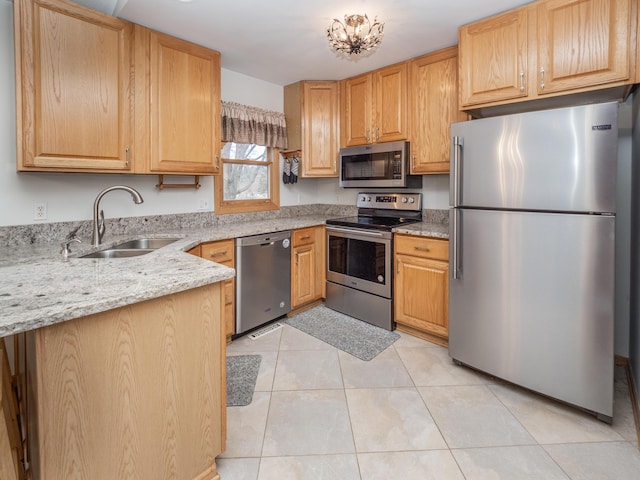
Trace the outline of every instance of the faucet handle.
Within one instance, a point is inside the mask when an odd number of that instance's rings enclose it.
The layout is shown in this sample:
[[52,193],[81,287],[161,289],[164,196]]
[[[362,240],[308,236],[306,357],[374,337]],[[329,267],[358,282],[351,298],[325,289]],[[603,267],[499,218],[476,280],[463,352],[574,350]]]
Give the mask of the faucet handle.
[[106,228],[104,220],[104,211],[100,209],[98,224],[98,236],[100,241],[101,241],[104,234]]
[[80,226],[79,226],[72,230],[66,235],[65,240],[71,240],[76,238],[78,236],[76,235],[80,228]]
[[81,243],[81,240],[75,237],[75,235],[74,234],[73,238],[69,238],[69,234],[66,239],[61,244],[62,249],[60,253],[65,257],[63,258],[67,258],[70,253],[71,253],[70,246],[71,243]]

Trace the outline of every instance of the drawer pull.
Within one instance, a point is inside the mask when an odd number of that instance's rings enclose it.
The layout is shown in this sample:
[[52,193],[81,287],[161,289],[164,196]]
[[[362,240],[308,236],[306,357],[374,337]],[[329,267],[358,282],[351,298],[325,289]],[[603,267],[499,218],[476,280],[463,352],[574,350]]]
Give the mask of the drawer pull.
[[215,258],[213,257],[224,256],[227,254],[227,250],[223,250],[223,251],[211,253],[210,256],[210,257]]
[[431,249],[429,247],[423,246],[414,246],[414,249],[420,251],[429,252]]

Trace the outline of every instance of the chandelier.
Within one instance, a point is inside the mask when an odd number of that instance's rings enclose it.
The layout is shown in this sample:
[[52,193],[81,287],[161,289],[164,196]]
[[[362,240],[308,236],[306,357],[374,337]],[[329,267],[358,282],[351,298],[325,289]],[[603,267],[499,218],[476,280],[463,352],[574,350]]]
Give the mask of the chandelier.
[[330,45],[339,53],[346,56],[364,54],[369,52],[380,44],[383,34],[384,23],[379,23],[376,16],[372,25],[366,15],[353,14],[344,16],[344,24],[335,18],[331,25],[327,30],[327,35]]

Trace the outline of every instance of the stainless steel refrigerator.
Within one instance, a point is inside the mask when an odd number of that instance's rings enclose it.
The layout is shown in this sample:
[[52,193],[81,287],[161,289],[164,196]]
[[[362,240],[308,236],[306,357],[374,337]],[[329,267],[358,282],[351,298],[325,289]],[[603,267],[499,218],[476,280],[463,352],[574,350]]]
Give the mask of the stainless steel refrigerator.
[[614,245],[618,127],[616,102],[510,115],[457,123],[451,125],[450,225],[449,354],[454,360],[535,391],[594,412],[602,420],[611,422],[613,411],[614,339]]

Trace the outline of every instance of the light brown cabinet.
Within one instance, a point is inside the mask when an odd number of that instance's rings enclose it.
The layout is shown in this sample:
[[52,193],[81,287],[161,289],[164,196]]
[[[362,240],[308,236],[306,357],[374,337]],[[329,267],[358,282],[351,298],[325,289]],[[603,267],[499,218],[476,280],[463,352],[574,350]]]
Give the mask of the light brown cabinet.
[[17,132],[17,170],[70,172],[213,175],[219,173],[220,117],[220,64],[219,53],[101,13],[65,0],[16,0],[14,10],[16,66]]
[[396,234],[394,244],[395,275],[394,298],[395,319],[398,329],[442,345],[448,345],[448,240]]
[[4,338],[0,338],[0,478],[8,480],[21,480],[25,477],[22,468],[22,446],[20,433],[18,427],[18,410],[16,398],[13,389],[12,375],[9,367],[9,363]]
[[[204,243],[199,246],[200,251],[188,252],[196,254],[204,258],[226,266],[230,268],[235,268],[235,243],[233,239]],[[235,334],[235,277],[222,282],[224,305],[224,311],[223,316],[227,342],[230,342],[233,334]]]
[[284,87],[284,111],[287,125],[288,147],[289,151],[302,151],[300,177],[337,177],[337,162],[340,145],[339,144],[339,83],[335,81],[303,81]]
[[136,173],[212,175],[220,173],[220,56],[218,52],[136,25],[135,30],[136,59],[135,63],[136,77],[148,80],[136,82]]
[[291,308],[294,309],[325,297],[325,230],[322,226],[293,230],[292,235],[292,257],[291,280]]
[[125,172],[131,170],[133,154],[133,24],[66,1],[14,0],[14,11],[16,66],[17,136],[17,171],[82,171]]
[[459,28],[460,109],[473,108],[555,96],[568,93],[577,93],[632,84],[634,80],[634,62],[630,61],[636,51],[635,38],[631,33],[636,21],[631,18],[637,6],[632,0],[541,0],[519,8]]
[[351,146],[401,140],[408,138],[407,83],[407,63],[393,65],[342,81],[341,106],[341,146]]
[[40,480],[59,479],[211,479],[218,478],[215,458],[224,451],[226,431],[226,388],[224,331],[221,321],[221,285],[217,283],[41,328],[27,333],[27,382],[29,418],[29,448],[32,477]]
[[452,47],[413,59],[409,63],[409,106],[411,129],[411,161],[410,168],[412,174],[437,174],[449,172],[450,141],[449,128],[451,123],[466,120],[468,116],[458,110],[457,47]]

